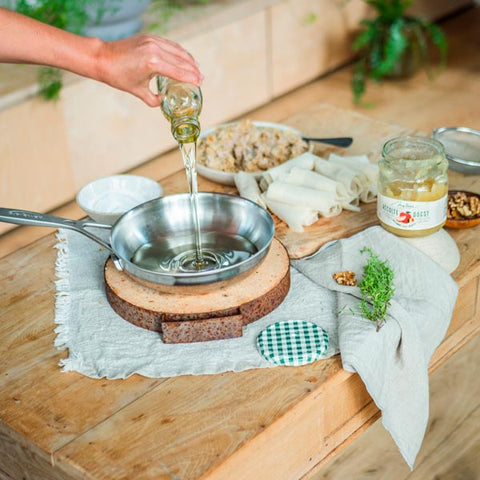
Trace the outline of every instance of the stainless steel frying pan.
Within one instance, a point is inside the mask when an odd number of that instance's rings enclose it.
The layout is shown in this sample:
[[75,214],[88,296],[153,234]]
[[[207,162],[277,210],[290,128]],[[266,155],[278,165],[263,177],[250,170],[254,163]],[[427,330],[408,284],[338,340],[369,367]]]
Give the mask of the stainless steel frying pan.
[[[219,237],[228,248],[229,239],[234,243],[241,239],[251,245],[250,252],[231,264],[211,270],[185,271],[165,271],[143,265],[133,261],[137,252],[146,246],[155,246],[160,252],[162,248],[177,250],[194,248],[195,236],[189,194],[168,195],[142,204],[123,214],[113,226],[105,225],[86,220],[77,221],[29,211],[4,208],[0,208],[0,221],[14,224],[66,228],[79,232],[98,243],[110,251],[116,267],[144,280],[156,283],[170,285],[197,285],[228,279],[246,271],[262,260],[267,253],[274,235],[274,221],[267,211],[255,203],[237,196],[215,193],[198,193],[198,202],[202,241],[215,244]],[[110,228],[110,243],[105,242],[90,231],[89,227]]]

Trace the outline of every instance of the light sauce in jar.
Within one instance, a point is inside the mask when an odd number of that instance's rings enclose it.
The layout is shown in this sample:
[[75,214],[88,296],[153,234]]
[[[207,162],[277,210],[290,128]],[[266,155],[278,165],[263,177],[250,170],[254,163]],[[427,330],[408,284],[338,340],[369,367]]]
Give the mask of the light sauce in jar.
[[446,218],[448,191],[448,178],[447,173],[448,163],[441,144],[433,139],[419,137],[399,137],[386,143],[383,150],[383,157],[379,164],[379,170],[377,214],[381,224],[385,229],[397,235],[407,237],[416,237],[428,235],[437,231],[444,225]]

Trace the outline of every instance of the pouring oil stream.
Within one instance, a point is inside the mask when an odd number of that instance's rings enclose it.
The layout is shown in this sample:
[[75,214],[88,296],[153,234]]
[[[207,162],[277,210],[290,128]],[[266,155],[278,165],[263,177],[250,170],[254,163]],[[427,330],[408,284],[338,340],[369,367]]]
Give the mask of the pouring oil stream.
[[196,244],[195,259],[193,265],[195,269],[199,270],[205,267],[205,261],[203,253],[200,226],[198,202],[198,189],[196,165],[196,141],[189,143],[180,143],[179,146],[181,152],[186,173],[189,190],[192,213],[195,232],[195,246]]
[[165,77],[157,77],[158,92],[162,95],[161,107],[164,114],[171,124],[172,134],[178,143],[186,172],[189,191],[192,216],[195,232],[195,255],[193,260],[190,254],[180,261],[182,269],[188,269],[201,270],[214,267],[217,262],[214,259],[214,266],[211,261],[207,262],[203,252],[199,217],[197,173],[196,166],[196,142],[200,132],[198,117],[201,111],[203,99],[200,88],[194,85],[182,83]]

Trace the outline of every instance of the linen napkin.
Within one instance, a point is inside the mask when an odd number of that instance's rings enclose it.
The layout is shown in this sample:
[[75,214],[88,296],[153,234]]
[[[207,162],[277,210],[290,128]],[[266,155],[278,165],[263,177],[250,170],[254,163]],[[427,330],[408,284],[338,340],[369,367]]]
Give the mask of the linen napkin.
[[[310,318],[315,311],[315,322],[320,325],[333,326],[335,321],[335,299],[326,289],[320,288],[305,276],[292,269],[290,290],[283,303],[268,315],[244,327],[242,337],[217,341],[183,344],[166,344],[162,342],[160,334],[134,326],[116,314],[111,308],[106,298],[103,275],[104,264],[109,254],[92,241],[76,232],[60,229],[58,235],[56,273],[59,278],[56,283],[57,292],[55,318],[57,336],[54,344],[60,349],[68,349],[68,356],[60,361],[64,371],[75,371],[93,378],[103,378],[113,379],[126,378],[135,373],[154,378],[191,374],[209,374],[275,366],[262,357],[258,351],[256,341],[260,332],[275,321]],[[333,332],[325,358],[338,352],[335,334]],[[106,232],[95,229],[95,234],[107,240]],[[313,304],[305,303],[305,298],[310,298]]]
[[[457,285],[445,270],[420,251],[412,247],[405,241],[387,232],[380,227],[372,227],[348,239],[343,239],[326,246],[310,258],[293,262],[294,266],[317,284],[336,293],[338,320],[338,344],[344,369],[359,374],[376,404],[382,411],[382,423],[392,436],[408,465],[412,468],[423,439],[429,415],[428,367],[431,356],[443,338],[448,327],[458,292]],[[393,269],[395,290],[384,326],[377,332],[374,323],[358,315],[360,294],[359,288],[339,285],[332,277],[334,273],[349,270],[354,271],[360,279],[367,259],[359,251],[365,247],[370,248]]]
[[[57,292],[55,319],[57,336],[55,344],[59,349],[68,349],[68,357],[60,361],[64,371],[75,371],[94,378],[125,378],[135,373],[151,377],[165,377],[189,374],[209,374],[275,366],[262,357],[256,348],[256,340],[261,331],[273,323],[292,319],[309,320],[324,328],[329,336],[329,344],[324,359],[340,352],[345,370],[359,373],[373,399],[382,412],[383,424],[391,434],[411,469],[422,442],[428,418],[428,364],[432,354],[444,336],[450,320],[457,293],[457,286],[445,270],[423,253],[379,227],[372,227],[352,237],[326,245],[313,256],[292,262],[290,291],[281,305],[271,313],[245,327],[241,338],[186,344],[163,344],[160,334],[134,326],[117,315],[109,306],[104,290],[103,269],[108,253],[80,234],[64,229],[58,231]],[[377,332],[374,324],[357,315],[360,294],[358,288],[338,285],[331,276],[339,271],[353,270],[360,279],[366,259],[359,251],[364,247],[370,248],[383,260],[387,260],[394,271],[395,293],[385,325]]]

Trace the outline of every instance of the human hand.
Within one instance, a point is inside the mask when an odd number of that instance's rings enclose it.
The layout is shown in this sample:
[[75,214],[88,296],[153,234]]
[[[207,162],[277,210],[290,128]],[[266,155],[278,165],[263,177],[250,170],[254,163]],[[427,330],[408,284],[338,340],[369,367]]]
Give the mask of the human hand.
[[157,75],[166,76],[184,82],[200,85],[203,78],[193,57],[180,45],[164,38],[147,34],[140,34],[128,38],[110,42],[102,42],[97,52],[98,74],[98,79],[111,86],[130,93],[136,96],[152,107],[160,106],[160,98],[149,89],[151,79]]

